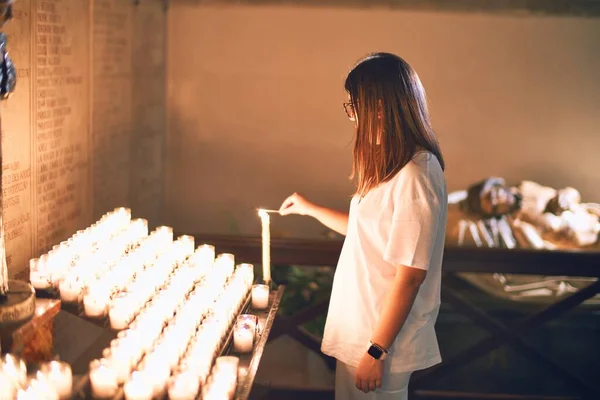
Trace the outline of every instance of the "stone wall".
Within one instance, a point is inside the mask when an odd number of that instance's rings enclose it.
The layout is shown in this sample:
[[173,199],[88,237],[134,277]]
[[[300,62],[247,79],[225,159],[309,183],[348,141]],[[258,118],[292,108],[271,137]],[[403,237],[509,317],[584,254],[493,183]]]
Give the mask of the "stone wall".
[[0,109],[2,115],[4,216],[9,274],[13,276],[27,275],[28,259],[40,254],[90,224],[105,212],[119,206],[131,207],[135,216],[149,218],[151,225],[157,222],[162,205],[164,145],[166,120],[165,91],[165,38],[166,12],[163,0],[16,0],[14,18],[5,28],[8,38],[8,49],[18,71],[17,91]]

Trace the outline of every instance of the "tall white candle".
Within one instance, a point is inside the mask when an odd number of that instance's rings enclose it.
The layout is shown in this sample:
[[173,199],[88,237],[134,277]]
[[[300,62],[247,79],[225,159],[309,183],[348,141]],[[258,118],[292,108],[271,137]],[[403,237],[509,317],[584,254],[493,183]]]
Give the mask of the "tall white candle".
[[263,278],[266,283],[268,283],[271,281],[270,260],[270,217],[267,211],[261,209],[258,213],[261,219],[262,231],[261,238],[262,236],[262,258]]

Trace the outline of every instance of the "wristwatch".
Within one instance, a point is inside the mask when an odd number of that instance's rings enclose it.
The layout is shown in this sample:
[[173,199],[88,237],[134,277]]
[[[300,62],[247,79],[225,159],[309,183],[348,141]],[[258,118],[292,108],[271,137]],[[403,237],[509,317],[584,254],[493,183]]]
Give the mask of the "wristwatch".
[[385,360],[388,354],[388,351],[380,346],[372,342],[369,342],[369,345],[367,349],[367,353],[376,360]]

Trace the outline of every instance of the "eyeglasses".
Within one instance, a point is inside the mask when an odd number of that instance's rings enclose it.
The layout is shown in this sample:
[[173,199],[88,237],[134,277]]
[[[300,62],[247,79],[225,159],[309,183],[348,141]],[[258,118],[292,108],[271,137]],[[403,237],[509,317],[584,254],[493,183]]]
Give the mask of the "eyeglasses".
[[348,103],[343,103],[343,106],[348,118],[353,119],[354,119],[356,114],[355,110],[355,106],[354,103],[350,102],[346,102]]

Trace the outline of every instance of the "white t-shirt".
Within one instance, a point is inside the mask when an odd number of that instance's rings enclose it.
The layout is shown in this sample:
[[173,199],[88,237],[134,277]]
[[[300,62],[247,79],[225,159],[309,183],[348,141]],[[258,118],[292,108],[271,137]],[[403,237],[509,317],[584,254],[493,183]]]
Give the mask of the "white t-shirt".
[[441,269],[444,246],[447,208],[447,194],[444,174],[436,157],[428,152],[420,152],[389,181],[372,190],[360,200],[355,196],[351,202],[347,232],[335,275],[322,346],[322,352],[356,368],[371,339],[387,295],[394,280],[396,269],[401,265],[427,270],[427,275],[419,290],[412,308],[401,330],[390,348],[390,372],[404,372],[420,370],[442,362],[434,327],[440,304]]

